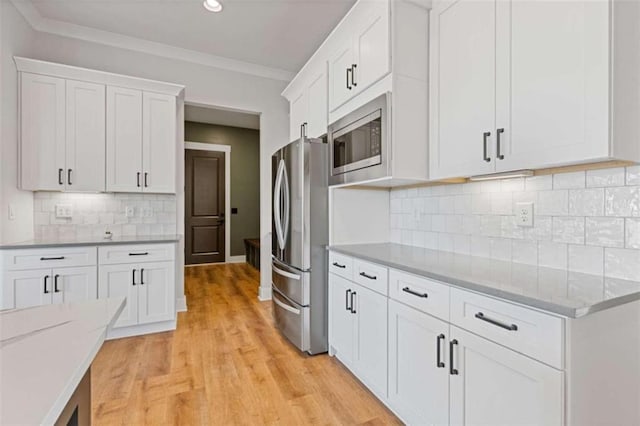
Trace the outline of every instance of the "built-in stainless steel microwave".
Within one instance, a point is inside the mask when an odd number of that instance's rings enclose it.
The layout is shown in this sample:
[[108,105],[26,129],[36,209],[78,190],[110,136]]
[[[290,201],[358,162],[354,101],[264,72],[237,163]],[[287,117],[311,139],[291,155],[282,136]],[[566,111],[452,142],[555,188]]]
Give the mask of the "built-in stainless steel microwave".
[[330,125],[328,131],[328,137],[330,149],[330,164],[329,185],[336,185],[348,183],[364,182],[389,176],[390,157],[390,140],[388,133],[390,114],[388,110],[390,93],[386,93],[373,100]]

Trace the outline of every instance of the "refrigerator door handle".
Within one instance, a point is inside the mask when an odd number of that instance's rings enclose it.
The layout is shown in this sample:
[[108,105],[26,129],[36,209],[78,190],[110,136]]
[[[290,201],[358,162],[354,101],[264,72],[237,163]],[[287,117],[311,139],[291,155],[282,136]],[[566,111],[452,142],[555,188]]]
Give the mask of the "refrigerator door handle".
[[300,310],[285,304],[286,303],[281,302],[277,297],[273,297],[272,299],[275,304],[281,308],[289,312],[293,313],[297,315],[300,315],[301,311]]
[[275,226],[276,235],[280,249],[284,249],[285,241],[283,236],[282,223],[281,201],[284,166],[284,160],[280,160],[278,167],[274,189],[274,202],[273,209],[274,211],[273,218]]
[[281,225],[282,242],[281,249],[285,249],[288,237],[290,217],[290,198],[291,194],[290,189],[289,180],[284,161],[282,161],[283,179],[284,197],[284,208],[283,217],[284,221]]
[[294,280],[300,281],[301,277],[300,276],[283,270],[279,268],[272,264],[272,269],[280,275]]

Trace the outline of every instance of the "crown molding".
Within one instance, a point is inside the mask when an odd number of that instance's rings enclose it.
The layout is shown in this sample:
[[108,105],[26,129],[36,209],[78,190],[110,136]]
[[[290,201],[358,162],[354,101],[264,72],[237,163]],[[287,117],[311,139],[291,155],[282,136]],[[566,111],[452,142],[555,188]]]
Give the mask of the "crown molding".
[[295,73],[288,71],[260,65],[164,44],[80,25],[68,23],[44,17],[38,11],[30,0],[10,0],[14,6],[31,26],[36,31],[100,44],[153,55],[241,73],[275,80],[289,82],[294,77]]

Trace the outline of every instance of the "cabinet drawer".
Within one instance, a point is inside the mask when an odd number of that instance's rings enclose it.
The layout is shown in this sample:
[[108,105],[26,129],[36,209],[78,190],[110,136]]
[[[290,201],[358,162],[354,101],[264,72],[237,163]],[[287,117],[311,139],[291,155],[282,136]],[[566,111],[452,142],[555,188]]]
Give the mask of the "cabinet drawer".
[[99,263],[102,265],[109,264],[121,264],[134,263],[164,261],[173,261],[175,258],[175,244],[145,244],[143,245],[116,245],[99,247],[98,254]]
[[351,280],[353,279],[353,258],[341,254],[333,252],[329,252],[329,272],[333,273],[348,279]]
[[357,283],[365,287],[384,295],[388,295],[388,268],[375,264],[359,260],[360,259],[353,259],[353,280]]
[[41,269],[63,267],[88,266],[96,265],[96,246],[87,246],[85,247],[63,247],[7,250],[2,252],[2,264],[5,270],[22,270]]
[[389,297],[424,312],[445,320],[449,320],[449,295],[450,287],[446,285],[418,276],[395,270],[389,270]]
[[510,303],[451,287],[451,302],[450,323],[473,332],[481,336],[560,369],[563,369],[563,329],[564,319]]

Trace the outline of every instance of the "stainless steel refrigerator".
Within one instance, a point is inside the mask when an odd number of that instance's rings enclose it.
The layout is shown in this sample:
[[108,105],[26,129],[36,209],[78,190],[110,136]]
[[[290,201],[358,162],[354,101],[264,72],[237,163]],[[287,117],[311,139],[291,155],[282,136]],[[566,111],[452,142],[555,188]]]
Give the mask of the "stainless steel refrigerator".
[[327,278],[328,208],[328,145],[320,139],[301,138],[276,152],[272,158],[273,217],[272,230],[272,298],[275,323],[282,334],[301,350],[314,354],[326,352],[328,346],[327,327],[327,301],[328,295]]

